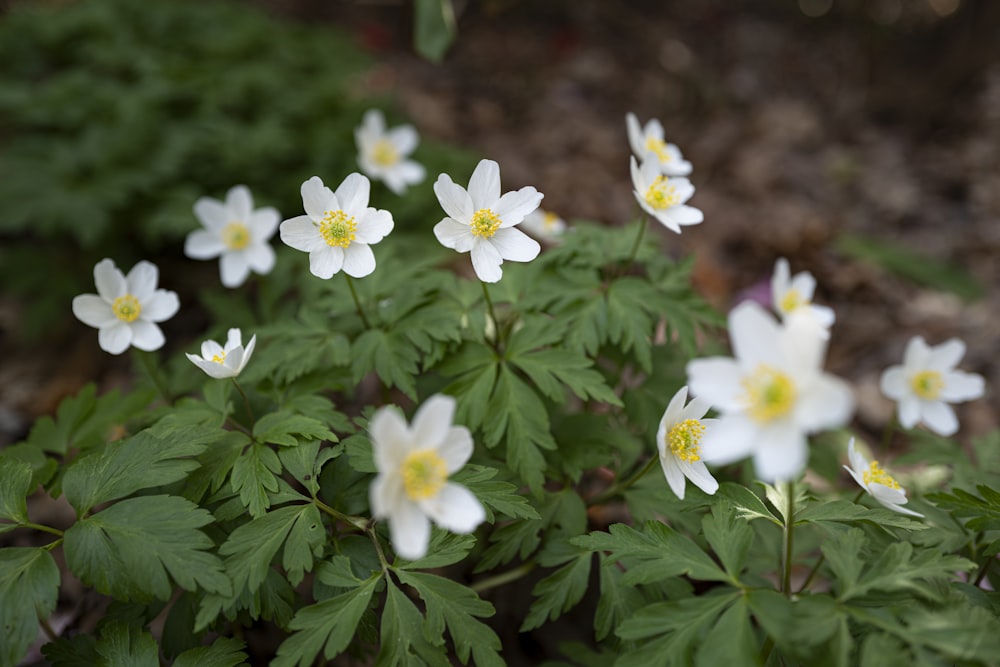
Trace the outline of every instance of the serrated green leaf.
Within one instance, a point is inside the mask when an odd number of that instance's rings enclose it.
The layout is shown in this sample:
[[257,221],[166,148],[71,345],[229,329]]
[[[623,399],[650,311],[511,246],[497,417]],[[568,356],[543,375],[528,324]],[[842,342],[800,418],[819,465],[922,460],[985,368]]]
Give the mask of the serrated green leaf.
[[319,563],[316,568],[316,576],[323,584],[336,588],[354,588],[362,584],[363,580],[356,575],[352,566],[352,560],[346,555],[335,555],[327,561]]
[[494,511],[506,517],[513,518],[541,519],[540,515],[524,496],[519,493],[518,487],[511,483],[492,479],[497,473],[497,469],[474,465],[467,465],[450,479],[469,488],[483,504],[487,514],[487,521],[491,523],[495,521]]
[[929,527],[924,521],[914,519],[883,508],[868,508],[846,500],[833,500],[835,501],[810,502],[796,512],[796,523],[814,522],[819,523],[828,521],[832,522],[851,523],[862,521],[867,521],[882,526],[890,526],[912,530],[923,530]]
[[235,638],[220,637],[210,646],[190,649],[180,654],[173,663],[172,667],[234,667],[244,664],[248,656],[244,651],[245,646],[243,641]]
[[621,401],[604,380],[603,376],[592,368],[592,363],[587,357],[566,349],[554,348],[547,348],[526,353],[516,357],[509,358],[511,362],[526,374],[545,395],[559,403],[565,403],[567,398],[564,387],[568,387],[576,396],[584,400],[593,399],[612,405],[621,406]]
[[964,523],[968,528],[975,531],[995,530],[1000,529],[1000,494],[985,485],[978,485],[977,489],[983,497],[977,496],[963,489],[954,489],[951,494],[943,493],[932,494],[927,497],[941,507],[951,511],[959,517],[971,517]]
[[256,423],[253,431],[255,439],[259,442],[277,444],[292,447],[299,446],[300,440],[325,440],[333,442],[337,442],[337,437],[319,420],[287,410],[280,410],[262,416]]
[[600,594],[594,619],[595,638],[600,641],[613,634],[621,622],[645,601],[636,588],[625,585],[622,580],[624,573],[618,565],[604,554],[599,554],[600,560]]
[[278,455],[283,467],[313,495],[319,492],[319,483],[318,479],[324,464],[340,455],[343,451],[342,445],[321,448],[322,444],[320,440],[308,440],[295,447],[284,447],[278,450]]
[[450,663],[442,646],[437,646],[426,638],[422,630],[424,619],[412,601],[392,583],[391,578],[387,583],[387,593],[385,606],[381,615],[380,642],[380,649],[375,662],[375,667],[392,667],[396,665],[411,665],[424,663],[441,667],[449,667]]
[[424,557],[414,561],[403,561],[397,564],[397,568],[406,570],[429,569],[444,567],[460,561],[469,553],[476,543],[476,539],[472,534],[460,535],[434,528],[428,548],[427,553]]
[[98,664],[99,656],[96,649],[97,638],[93,635],[78,635],[72,638],[60,637],[55,641],[44,645],[41,650],[52,667],[92,667]]
[[170,599],[173,589],[171,579],[184,590],[193,591],[200,589],[225,595],[231,594],[231,586],[220,559],[206,550],[214,547],[213,541],[198,529],[215,521],[209,512],[180,497],[160,495],[131,498],[115,504],[99,513],[79,521],[66,531],[64,548],[68,565],[76,576],[102,593],[124,600]]
[[417,399],[414,378],[419,371],[420,349],[409,340],[402,332],[395,330],[388,332],[377,329],[370,329],[359,335],[352,345],[352,362],[351,367],[356,383],[373,370],[386,386],[397,387],[413,400]]
[[537,598],[532,602],[527,615],[520,628],[519,632],[526,632],[542,626],[549,620],[554,620],[580,602],[587,590],[594,555],[589,551],[580,554],[558,569],[552,574],[538,582],[531,593]]
[[732,501],[739,515],[748,520],[753,520],[757,518],[763,518],[777,525],[782,525],[781,519],[774,515],[764,502],[751,490],[743,486],[729,482],[723,482],[720,486],[717,495]]
[[26,498],[31,489],[30,487],[33,475],[31,467],[27,463],[4,456],[0,456],[0,519],[9,521],[19,524],[28,522]]
[[713,504],[711,516],[704,516],[702,523],[705,537],[733,581],[738,581],[740,573],[746,564],[748,554],[754,539],[754,532],[746,519],[738,516],[734,505],[726,500],[721,500]]
[[103,667],[159,667],[158,648],[156,642],[149,633],[139,628],[119,622],[114,622],[103,626],[101,636],[96,645],[96,652],[100,657],[97,664]]
[[544,495],[539,505],[540,519],[521,519],[497,528],[490,536],[492,546],[484,553],[475,571],[483,572],[510,561],[516,556],[525,559],[537,550],[544,540],[549,543],[579,535],[586,529],[587,521],[586,505],[577,493],[570,488],[557,492]]
[[230,479],[233,491],[239,494],[240,500],[254,518],[262,516],[271,505],[269,494],[279,491],[278,481],[276,475],[281,472],[281,463],[276,453],[267,446],[255,442],[243,452],[233,465]]
[[639,641],[637,650],[625,653],[616,664],[690,665],[696,644],[706,630],[712,625],[723,611],[739,597],[732,592],[716,590],[700,596],[665,602],[657,602],[641,608],[619,626],[616,634],[623,639]]
[[28,649],[38,636],[40,618],[47,619],[55,610],[60,584],[59,569],[48,550],[37,548],[10,547],[0,549],[0,627],[3,631],[3,639],[0,643],[0,665],[19,665]]
[[312,569],[314,559],[321,557],[327,534],[318,509],[313,503],[303,506],[288,534],[284,549],[282,564],[289,582],[295,587],[302,581],[305,572]]
[[745,598],[739,597],[721,615],[706,635],[695,655],[695,665],[714,667],[718,665],[752,665],[757,661],[758,648],[750,625],[749,612]]

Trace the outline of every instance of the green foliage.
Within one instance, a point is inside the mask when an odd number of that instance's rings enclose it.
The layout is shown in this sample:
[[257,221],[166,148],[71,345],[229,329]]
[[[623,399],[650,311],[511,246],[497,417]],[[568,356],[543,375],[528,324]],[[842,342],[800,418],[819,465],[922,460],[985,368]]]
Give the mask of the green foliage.
[[38,619],[47,617],[54,612],[58,595],[60,576],[58,567],[49,552],[43,549],[10,547],[0,550],[0,626],[4,633],[4,640],[0,645],[0,665],[16,665],[37,636],[39,628]]

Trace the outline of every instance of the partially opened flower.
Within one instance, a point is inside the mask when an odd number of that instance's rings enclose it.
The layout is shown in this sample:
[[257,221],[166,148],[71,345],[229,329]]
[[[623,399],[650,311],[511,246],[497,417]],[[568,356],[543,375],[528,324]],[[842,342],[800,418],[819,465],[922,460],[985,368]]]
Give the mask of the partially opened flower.
[[854,401],[849,385],[821,370],[826,344],[823,329],[810,317],[795,312],[781,324],[756,302],[743,302],[729,314],[729,328],[734,358],[717,357],[693,360],[687,366],[689,385],[695,395],[711,404],[721,413],[719,422],[701,438],[702,456],[709,464],[725,464],[752,454],[758,477],[765,482],[791,481],[804,470],[808,459],[807,434],[844,424],[853,412]]
[[708,430],[716,423],[716,419],[704,419],[710,405],[697,397],[685,406],[688,390],[685,385],[676,393],[668,405],[660,421],[656,439],[662,470],[671,489],[679,499],[683,499],[685,494],[685,477],[706,493],[712,495],[717,491],[719,484],[709,472],[701,456],[700,442]]
[[555,213],[538,208],[526,216],[521,224],[520,228],[537,239],[550,243],[558,243],[567,230],[567,223]]
[[627,133],[630,146],[635,156],[644,160],[646,155],[651,153],[659,172],[667,176],[688,176],[692,170],[692,166],[690,162],[684,159],[677,146],[664,140],[664,129],[659,120],[651,119],[641,128],[635,113],[629,112],[626,116]]
[[283,221],[279,227],[282,241],[293,248],[309,253],[311,274],[327,280],[341,270],[350,276],[358,278],[372,274],[376,265],[374,254],[370,246],[382,240],[394,227],[390,212],[369,207],[370,182],[364,175],[353,173],[347,176],[334,193],[315,175],[301,185],[301,193],[306,214]]
[[391,191],[398,195],[404,194],[408,185],[414,185],[423,181],[426,175],[424,167],[415,161],[407,159],[419,143],[419,135],[412,125],[405,124],[387,130],[383,113],[376,109],[369,109],[364,115],[361,126],[355,129],[355,139],[359,153],[357,159],[361,170],[370,178],[384,182]]
[[209,259],[220,256],[220,271],[222,284],[230,288],[240,286],[252,271],[262,275],[272,271],[275,261],[275,253],[269,242],[277,228],[280,216],[277,210],[272,207],[254,209],[252,196],[248,188],[239,184],[228,191],[225,202],[206,197],[199,198],[194,205],[194,213],[204,228],[190,232],[186,239],[184,251],[185,255],[193,259]]
[[816,285],[816,281],[810,272],[801,272],[791,277],[789,262],[784,258],[779,258],[776,263],[771,282],[772,307],[783,319],[794,312],[805,312],[814,318],[818,324],[827,329],[834,323],[835,319],[834,311],[828,307],[816,305],[811,302]]
[[844,467],[861,487],[878,501],[882,506],[899,513],[919,517],[924,515],[903,507],[908,502],[905,490],[874,460],[869,463],[864,456],[856,451],[854,438],[851,438],[848,452],[850,465]]
[[428,399],[415,413],[412,425],[408,425],[402,415],[394,407],[383,407],[376,411],[369,423],[375,462],[378,472],[370,487],[370,500],[374,518],[388,520],[392,544],[398,555],[411,561],[425,556],[430,537],[430,521],[451,532],[462,534],[471,533],[485,518],[485,510],[477,498],[465,487],[448,481],[448,477],[463,467],[473,452],[472,436],[466,427],[452,425],[456,399],[445,395],[435,395]]
[[496,162],[484,159],[479,162],[470,179],[468,190],[454,183],[448,175],[441,173],[434,185],[434,191],[447,216],[434,227],[434,234],[441,244],[462,253],[470,251],[474,270],[481,281],[491,283],[499,281],[502,276],[501,264],[506,260],[524,262],[533,260],[541,252],[539,243],[514,227],[529,214],[537,209],[543,197],[534,187],[529,186],[501,195],[499,167]]
[[224,347],[213,340],[207,340],[202,343],[201,350],[201,356],[186,353],[187,358],[212,378],[235,378],[241,373],[252,355],[255,346],[256,336],[252,336],[246,347],[243,346],[241,331],[237,328],[232,328],[228,330],[227,340]]
[[958,420],[953,409],[948,404],[971,400],[981,397],[984,392],[984,378],[978,374],[959,371],[954,368],[965,354],[965,345],[960,339],[951,339],[935,347],[928,346],[923,337],[917,336],[910,340],[906,348],[902,365],[893,366],[885,370],[880,379],[880,388],[886,396],[898,402],[897,412],[900,424],[906,428],[912,428],[919,423],[924,423],[933,431],[943,436],[953,435],[958,429]]
[[94,276],[98,294],[85,294],[74,297],[72,304],[73,313],[81,322],[99,330],[99,347],[112,354],[120,354],[130,346],[147,351],[159,349],[166,342],[162,332],[157,324],[172,317],[179,310],[179,300],[175,292],[157,288],[158,268],[148,261],[139,261],[125,277],[111,259],[104,259],[94,267]]
[[700,224],[704,218],[702,211],[685,204],[694,193],[695,189],[687,178],[679,177],[668,177],[661,174],[655,157],[647,154],[640,167],[634,156],[630,158],[630,165],[635,197],[642,208],[670,230],[681,234],[681,226]]

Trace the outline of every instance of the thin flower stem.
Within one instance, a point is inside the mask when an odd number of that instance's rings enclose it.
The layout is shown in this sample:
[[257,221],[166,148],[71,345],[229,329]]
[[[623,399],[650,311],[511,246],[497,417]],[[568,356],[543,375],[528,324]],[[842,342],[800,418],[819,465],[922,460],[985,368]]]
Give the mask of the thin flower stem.
[[154,362],[155,352],[138,350],[137,349],[136,354],[140,359],[150,378],[165,403],[172,404],[172,399],[160,373]]
[[367,533],[372,541],[378,556],[382,569],[385,574],[388,574],[391,567],[384,554],[381,543],[375,531],[375,524],[371,523],[365,532]]
[[33,529],[55,535],[61,538],[64,536],[64,532],[60,530],[44,525],[38,524],[31,522],[25,522],[18,524],[21,527]]
[[[825,561],[825,554],[821,554],[819,558],[796,593],[797,594],[801,593],[807,589],[818,572],[820,568]],[[865,494],[865,490],[861,489],[855,497],[852,502],[856,504],[861,498]]]
[[496,587],[513,582],[523,577],[535,569],[536,565],[535,561],[528,561],[513,569],[482,580],[471,585],[470,588],[478,594]]
[[233,384],[243,399],[249,417],[250,425],[251,434],[255,426],[255,420],[250,403],[244,391],[233,376],[231,379]]
[[355,304],[357,313],[361,319],[366,329],[372,329],[371,325],[364,312],[355,288],[353,278],[345,272],[344,274]]
[[791,584],[793,545],[794,513],[794,482],[789,481],[786,487],[787,501],[784,525],[783,530],[783,551],[784,553],[783,564],[782,590],[788,598],[792,596]]
[[890,444],[891,444],[892,437],[898,425],[898,420],[894,411],[886,425],[881,440],[881,449],[883,462],[888,458]]
[[351,516],[343,513],[331,507],[314,496],[311,500],[318,508],[336,519],[344,522],[359,530],[368,531],[370,522],[364,517]]
[[39,624],[48,638],[52,641],[57,641],[59,636],[54,630],[50,624],[47,617],[39,616],[38,617]]
[[487,284],[483,281],[480,280],[486,304],[487,304],[489,316],[492,320],[493,325],[496,337],[497,346],[499,346],[500,340],[500,333],[499,322],[496,316],[493,303],[488,291]]
[[602,492],[587,502],[589,506],[597,505],[601,504],[614,497],[621,494],[633,485],[654,467],[658,460],[658,456],[653,456],[640,470],[624,481],[613,485],[607,488]]
[[648,216],[643,212],[640,222],[639,229],[638,231],[627,261],[625,268],[626,272],[633,263],[638,252],[648,224]]

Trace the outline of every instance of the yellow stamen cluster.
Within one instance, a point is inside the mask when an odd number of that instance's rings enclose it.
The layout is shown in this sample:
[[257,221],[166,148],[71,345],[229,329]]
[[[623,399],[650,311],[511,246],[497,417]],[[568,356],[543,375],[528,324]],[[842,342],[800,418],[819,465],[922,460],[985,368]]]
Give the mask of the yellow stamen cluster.
[[869,468],[863,472],[863,479],[866,484],[877,483],[897,490],[901,488],[899,484],[885,471],[881,467],[877,461],[873,461],[869,464]]
[[797,289],[789,289],[781,299],[779,305],[781,312],[786,313],[790,313],[798,308],[809,304],[809,301],[803,298]]
[[680,198],[677,193],[675,188],[664,175],[658,175],[654,181],[648,188],[645,194],[644,198],[647,204],[654,209],[659,210],[665,209],[676,205],[680,203]]
[[926,400],[936,400],[944,388],[944,382],[941,372],[930,370],[926,370],[917,373],[912,376],[910,380],[912,391],[920,398]]
[[356,237],[357,223],[353,216],[349,216],[342,210],[328,211],[318,226],[324,240],[329,246],[347,248]]
[[756,422],[765,423],[778,419],[788,414],[794,406],[797,396],[795,385],[788,375],[778,370],[762,364],[756,368],[752,374],[743,378],[742,383],[744,390],[744,400],[748,407],[748,413]]
[[665,142],[652,136],[647,138],[645,147],[647,151],[653,152],[661,163],[670,161],[672,156],[667,152]]
[[224,363],[226,356],[226,352],[223,350],[211,357],[211,361],[220,364]]
[[250,243],[250,233],[247,227],[243,224],[239,222],[230,222],[222,231],[221,237],[224,244],[229,248],[233,250],[239,250],[244,248]]
[[543,224],[544,228],[551,231],[556,225],[560,217],[556,213],[550,212],[545,212],[543,215]]
[[447,465],[443,458],[434,450],[425,449],[412,452],[406,456],[401,465],[404,490],[409,499],[415,501],[423,500],[435,497],[443,487],[448,478]]
[[115,299],[112,305],[112,311],[117,318],[125,322],[130,323],[136,320],[139,316],[141,312],[141,306],[138,300],[132,294],[126,294]]
[[692,463],[700,460],[700,441],[705,431],[705,426],[697,419],[688,419],[674,425],[669,431],[666,438],[666,445],[675,456],[685,462]]
[[483,238],[492,238],[501,225],[501,218],[490,209],[483,208],[477,211],[473,214],[470,225],[473,235]]
[[377,141],[371,150],[371,158],[374,163],[383,167],[389,167],[397,164],[400,160],[400,154],[394,145],[387,138],[382,138]]

